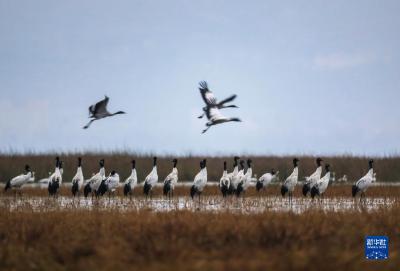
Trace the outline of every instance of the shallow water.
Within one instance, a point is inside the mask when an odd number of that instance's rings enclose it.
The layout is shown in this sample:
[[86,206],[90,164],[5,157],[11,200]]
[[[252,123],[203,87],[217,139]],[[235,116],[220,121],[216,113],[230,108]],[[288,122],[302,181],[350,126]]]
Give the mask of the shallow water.
[[337,197],[311,200],[310,198],[293,198],[291,203],[285,198],[272,196],[266,197],[260,197],[232,198],[224,199],[219,196],[212,196],[202,197],[200,202],[187,197],[177,197],[171,200],[159,197],[151,199],[139,198],[133,198],[131,199],[119,197],[105,197],[98,199],[75,198],[61,196],[57,198],[41,197],[0,197],[0,207],[13,211],[24,211],[41,212],[63,210],[108,210],[125,212],[126,211],[146,211],[161,212],[180,211],[184,210],[191,211],[218,212],[230,212],[247,214],[256,213],[260,213],[268,211],[277,212],[291,212],[299,214],[307,211],[320,210],[327,212],[368,211],[378,210],[382,208],[386,208],[398,204],[398,198],[367,198],[361,203],[358,198],[354,199],[349,197]]

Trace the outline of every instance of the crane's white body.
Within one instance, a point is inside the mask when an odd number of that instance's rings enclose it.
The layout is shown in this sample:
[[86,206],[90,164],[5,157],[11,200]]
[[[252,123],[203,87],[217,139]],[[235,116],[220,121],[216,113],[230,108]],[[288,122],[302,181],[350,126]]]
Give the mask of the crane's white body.
[[222,177],[220,179],[219,185],[220,187],[224,186],[229,187],[230,185],[230,175],[229,177],[230,173],[229,175],[226,169],[225,171],[224,169]]
[[278,172],[274,174],[268,172],[263,175],[258,179],[263,185],[263,187],[265,187],[277,179],[277,174]]
[[243,191],[246,191],[249,186],[250,186],[252,179],[252,169],[253,168],[249,167],[243,177],[241,181],[242,183]]
[[153,186],[158,182],[158,178],[157,167],[158,166],[154,165],[151,172],[149,173],[145,179],[145,183],[150,184],[152,186]]
[[268,185],[277,179],[277,174],[273,174],[268,172],[268,173],[263,174],[259,179],[259,180],[263,185],[264,187]]
[[318,182],[321,177],[322,171],[322,166],[318,166],[314,173],[306,178],[306,183],[310,185],[310,187],[312,187]]
[[202,169],[201,169],[199,173],[197,173],[194,179],[193,185],[195,186],[198,192],[202,192],[207,182],[207,168],[205,167]]
[[176,183],[177,185],[178,179],[178,171],[176,167],[174,167],[171,172],[164,180],[164,184],[168,182],[170,183],[171,190],[174,190]]
[[78,166],[77,171],[75,175],[72,180],[72,184],[77,183],[78,185],[78,191],[80,191],[84,183],[84,178],[82,168],[81,166]]
[[62,175],[59,167],[56,167],[54,172],[49,178],[49,182],[57,182],[57,181],[59,182],[59,186],[61,186],[62,182]]
[[319,190],[318,191],[319,195],[322,195],[326,190],[329,184],[330,179],[331,175],[330,171],[329,171],[321,178],[320,178],[314,186],[315,187]]
[[236,187],[239,182],[238,177],[238,171],[239,173],[238,165],[236,165],[231,173],[230,174],[229,172],[227,177],[229,178],[230,184],[235,189],[236,189],[234,183],[236,183]]
[[289,192],[293,192],[298,181],[298,167],[296,166],[293,170],[293,171],[290,176],[286,178],[286,179],[283,183],[283,185],[287,188]]
[[131,189],[133,190],[137,184],[138,180],[137,177],[137,173],[135,168],[133,168],[130,176],[125,180],[124,184],[130,184]]
[[107,190],[111,192],[114,192],[119,186],[120,182],[120,178],[118,173],[114,173],[114,175],[109,174],[111,175],[105,180],[105,182],[107,186]]
[[374,180],[374,173],[373,168],[370,168],[366,175],[365,175],[360,179],[356,182],[356,185],[359,191],[363,193],[364,192],[366,191]]
[[101,183],[105,178],[105,168],[103,167],[101,167],[98,173],[92,176],[89,180],[90,186],[93,191],[97,191]]
[[32,177],[32,172],[27,172],[26,174],[22,174],[15,177],[11,179],[10,184],[11,188],[20,188],[25,184],[29,182]]
[[234,176],[231,183],[233,188],[236,190],[238,186],[239,183],[243,181],[244,175],[244,169],[242,169],[237,172],[236,176]]

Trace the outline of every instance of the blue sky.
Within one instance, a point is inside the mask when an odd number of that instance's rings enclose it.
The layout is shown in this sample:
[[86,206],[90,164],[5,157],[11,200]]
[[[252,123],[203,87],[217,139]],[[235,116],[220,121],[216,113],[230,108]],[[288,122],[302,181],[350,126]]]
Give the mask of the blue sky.
[[[114,1],[0,1],[0,150],[36,151],[59,150],[64,151],[126,149],[144,152],[220,154],[243,153],[266,154],[344,154],[379,155],[400,153],[400,50],[400,1]],[[211,88],[220,99],[236,92],[238,109],[224,110],[224,115],[242,118],[243,123],[231,123],[211,128],[205,135],[200,134],[206,121],[197,119],[203,105],[197,87],[199,80],[207,80]],[[96,122],[87,130],[82,129],[88,120],[87,106],[103,98],[106,93],[110,98],[109,111],[125,110],[128,114]]]

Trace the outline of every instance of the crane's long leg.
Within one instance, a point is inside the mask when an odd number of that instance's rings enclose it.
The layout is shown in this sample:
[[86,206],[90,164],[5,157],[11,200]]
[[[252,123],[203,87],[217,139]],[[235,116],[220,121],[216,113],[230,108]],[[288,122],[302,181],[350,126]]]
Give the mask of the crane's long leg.
[[203,134],[211,127],[209,125],[207,128],[202,131],[202,135]]
[[88,124],[83,127],[83,129],[86,129],[90,127],[88,126],[92,125],[90,124],[96,120],[97,119],[93,119],[89,121]]

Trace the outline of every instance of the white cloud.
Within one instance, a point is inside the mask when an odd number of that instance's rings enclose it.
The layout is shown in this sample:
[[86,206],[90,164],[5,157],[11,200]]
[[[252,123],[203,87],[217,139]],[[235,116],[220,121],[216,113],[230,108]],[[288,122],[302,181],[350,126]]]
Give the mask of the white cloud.
[[320,69],[336,70],[343,69],[351,68],[368,64],[374,62],[376,58],[373,54],[369,53],[355,53],[351,54],[347,53],[331,53],[333,54],[317,55],[313,60],[313,66]]

